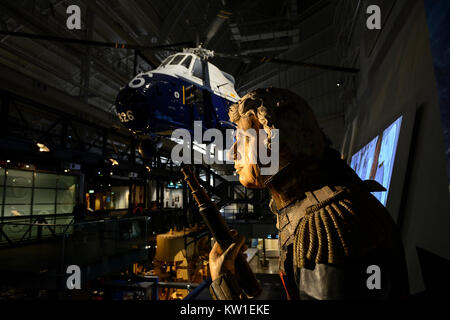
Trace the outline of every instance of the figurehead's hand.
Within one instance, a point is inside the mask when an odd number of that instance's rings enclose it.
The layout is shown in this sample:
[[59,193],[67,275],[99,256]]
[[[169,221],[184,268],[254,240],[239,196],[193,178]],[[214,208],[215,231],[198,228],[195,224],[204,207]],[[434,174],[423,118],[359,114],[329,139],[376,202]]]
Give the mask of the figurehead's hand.
[[236,230],[231,230],[234,240],[234,242],[223,252],[217,242],[214,245],[209,255],[209,264],[211,276],[212,281],[213,281],[220,277],[221,274],[228,272],[235,274],[235,262],[236,258],[240,251],[244,252],[249,248],[244,244],[245,240],[244,236],[238,234]]

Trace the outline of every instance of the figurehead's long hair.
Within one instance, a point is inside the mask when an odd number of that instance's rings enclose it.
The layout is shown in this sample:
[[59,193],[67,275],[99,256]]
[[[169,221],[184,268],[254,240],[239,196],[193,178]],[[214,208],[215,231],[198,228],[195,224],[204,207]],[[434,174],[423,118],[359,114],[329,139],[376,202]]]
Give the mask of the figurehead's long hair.
[[279,129],[280,147],[284,146],[289,148],[290,152],[295,156],[320,157],[325,150],[328,143],[318,124],[315,116],[305,100],[287,89],[275,88],[269,88],[257,89],[248,93],[244,96],[236,103],[231,106],[228,113],[231,121],[237,123],[240,118],[247,117],[253,115],[259,120],[268,136],[266,145],[270,150],[270,143],[273,133],[272,129]]

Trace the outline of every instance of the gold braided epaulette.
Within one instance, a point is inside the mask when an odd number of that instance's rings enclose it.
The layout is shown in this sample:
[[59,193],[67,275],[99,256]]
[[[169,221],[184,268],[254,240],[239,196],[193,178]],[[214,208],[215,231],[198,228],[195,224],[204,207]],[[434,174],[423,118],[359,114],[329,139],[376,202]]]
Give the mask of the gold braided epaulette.
[[307,208],[305,216],[301,220],[295,232],[295,236],[293,245],[294,261],[294,265],[301,268],[313,269],[316,264],[324,263],[333,264],[340,264],[347,261],[351,258],[355,258],[369,249],[374,247],[379,244],[382,237],[382,230],[386,230],[386,220],[377,208],[370,208],[367,206],[358,206],[347,191],[342,190],[331,197]]

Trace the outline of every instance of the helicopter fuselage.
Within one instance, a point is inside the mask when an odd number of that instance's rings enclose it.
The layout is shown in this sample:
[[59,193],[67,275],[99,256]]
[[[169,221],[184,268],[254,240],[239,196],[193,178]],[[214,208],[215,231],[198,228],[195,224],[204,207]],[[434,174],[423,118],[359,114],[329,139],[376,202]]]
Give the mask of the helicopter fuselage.
[[229,106],[240,99],[234,88],[234,79],[229,75],[223,72],[211,63],[202,60],[194,54],[186,53],[181,53],[168,57],[157,69],[139,74],[129,82],[127,86],[120,91],[116,100],[115,107],[120,121],[132,132],[140,134],[170,135],[173,130],[180,128],[192,130],[194,121],[202,121],[204,129],[215,128],[226,128],[231,127],[227,113]]

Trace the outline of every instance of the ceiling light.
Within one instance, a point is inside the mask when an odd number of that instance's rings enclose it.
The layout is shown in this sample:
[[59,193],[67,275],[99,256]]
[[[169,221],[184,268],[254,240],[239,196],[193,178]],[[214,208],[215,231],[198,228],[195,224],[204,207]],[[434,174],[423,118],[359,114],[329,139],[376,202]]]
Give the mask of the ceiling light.
[[36,144],[39,148],[39,151],[42,152],[48,152],[51,150],[44,144],[40,143],[36,143]]

